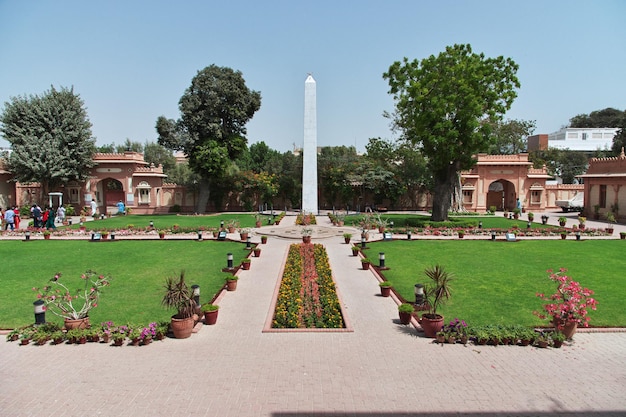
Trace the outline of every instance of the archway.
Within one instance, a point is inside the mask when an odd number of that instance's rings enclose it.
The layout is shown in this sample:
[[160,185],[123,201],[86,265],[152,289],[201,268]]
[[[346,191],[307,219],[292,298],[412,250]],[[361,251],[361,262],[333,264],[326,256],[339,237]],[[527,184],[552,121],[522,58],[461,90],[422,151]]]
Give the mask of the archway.
[[515,208],[516,198],[515,186],[509,181],[502,179],[500,179],[493,182],[489,185],[487,196],[487,207],[494,206],[500,210],[512,210]]
[[111,178],[107,178],[102,180],[103,198],[105,208],[106,207],[115,206],[119,201],[123,201],[125,203],[124,193],[123,186],[121,182],[115,179]]

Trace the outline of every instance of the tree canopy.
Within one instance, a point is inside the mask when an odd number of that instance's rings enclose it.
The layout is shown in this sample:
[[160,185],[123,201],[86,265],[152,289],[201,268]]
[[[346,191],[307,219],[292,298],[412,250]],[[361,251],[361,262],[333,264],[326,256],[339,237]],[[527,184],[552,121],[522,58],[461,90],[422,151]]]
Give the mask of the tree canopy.
[[0,118],[2,125],[0,129],[5,139],[11,143],[12,151],[8,160],[8,167],[18,182],[40,182],[44,196],[50,191],[73,180],[80,181],[87,179],[90,168],[94,166],[93,155],[96,149],[95,140],[92,136],[91,127],[83,101],[71,88],[52,88],[40,95],[14,97],[6,103]]
[[493,123],[492,129],[493,143],[489,146],[488,154],[516,154],[527,151],[527,140],[528,136],[532,135],[536,126],[535,121],[516,120],[497,121]]
[[404,59],[393,63],[383,77],[388,80],[390,88],[389,92],[395,100],[395,111],[392,115],[396,129],[401,131],[405,139],[419,145],[427,161],[434,181],[432,218],[437,221],[447,219],[452,197],[459,181],[459,170],[469,169],[475,164],[474,155],[479,152],[486,152],[493,141],[490,121],[499,121],[517,96],[515,89],[520,87],[516,74],[518,66],[512,59],[502,57],[488,58],[481,54],[473,53],[470,45],[453,45],[437,56],[433,55],[420,61]]
[[211,65],[198,72],[179,101],[180,119],[176,121],[160,116],[157,121],[156,128],[159,135],[158,143],[170,149],[183,151],[189,160],[189,168],[202,178],[196,211],[202,213],[206,210],[211,184],[219,183],[220,179],[228,174],[229,166],[246,147],[246,124],[260,107],[261,97],[260,92],[249,90],[241,73],[230,68]]

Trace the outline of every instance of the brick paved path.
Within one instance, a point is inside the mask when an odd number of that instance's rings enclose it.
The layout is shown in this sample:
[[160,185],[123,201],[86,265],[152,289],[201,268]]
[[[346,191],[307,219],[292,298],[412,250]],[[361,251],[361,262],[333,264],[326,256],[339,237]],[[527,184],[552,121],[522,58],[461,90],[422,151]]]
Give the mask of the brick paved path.
[[559,349],[433,345],[430,339],[419,337],[413,327],[398,325],[396,305],[392,299],[379,297],[377,282],[371,272],[360,270],[360,263],[339,235],[316,240],[326,245],[335,277],[354,331],[349,333],[303,333],[283,334],[262,332],[271,299],[290,240],[271,235],[259,258],[253,258],[251,271],[241,271],[237,292],[223,294],[217,326],[203,326],[200,332],[185,340],[171,339],[144,347],[110,347],[98,344],[36,347],[0,342],[0,416],[225,416],[379,416],[463,415],[468,416],[524,415],[593,416],[626,415],[626,333],[578,333],[574,343]]

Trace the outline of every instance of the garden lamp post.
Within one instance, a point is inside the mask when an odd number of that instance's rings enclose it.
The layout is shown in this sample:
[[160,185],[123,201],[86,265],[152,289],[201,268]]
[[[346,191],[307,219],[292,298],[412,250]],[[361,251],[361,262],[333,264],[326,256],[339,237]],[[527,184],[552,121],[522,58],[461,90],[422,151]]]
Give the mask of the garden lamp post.
[[580,240],[581,238],[581,233],[579,229],[577,232],[576,230],[576,240]]
[[149,223],[149,226],[152,230],[154,227],[154,222],[151,220]]
[[229,269],[233,269],[233,254],[231,253],[227,253],[227,268]]
[[37,300],[33,303],[34,306],[35,325],[45,324],[45,310],[44,301],[42,300]]
[[496,240],[496,234],[495,230],[492,230],[491,233],[491,240],[494,241]]
[[379,252],[379,266],[381,269],[385,268],[385,253],[383,252]]
[[31,240],[30,239],[31,234],[30,231],[27,230],[25,233],[25,240],[27,241]]
[[407,239],[410,240],[411,240],[411,229],[407,229]]
[[194,300],[196,304],[196,307],[200,307],[200,286],[196,284],[195,284],[191,286],[192,291],[192,295]]
[[222,221],[224,220],[220,221],[220,230],[223,230],[224,228],[224,221]]
[[115,240],[115,232],[113,231],[111,231],[110,236],[111,240]]
[[423,284],[417,283],[414,287],[415,301],[415,305],[418,306],[422,306],[424,303],[424,297],[425,299],[424,292],[424,288]]
[[531,227],[531,221],[528,221],[527,224],[527,229],[530,229]]
[[483,228],[483,224],[482,221],[479,221],[478,228],[481,229]]
[[251,239],[249,235],[246,240],[246,249],[248,250],[252,249],[251,246]]
[[198,233],[198,239],[199,241],[203,240],[202,233],[203,232],[199,230]]
[[363,236],[362,235],[361,242],[361,248],[364,249],[366,248],[366,238]]

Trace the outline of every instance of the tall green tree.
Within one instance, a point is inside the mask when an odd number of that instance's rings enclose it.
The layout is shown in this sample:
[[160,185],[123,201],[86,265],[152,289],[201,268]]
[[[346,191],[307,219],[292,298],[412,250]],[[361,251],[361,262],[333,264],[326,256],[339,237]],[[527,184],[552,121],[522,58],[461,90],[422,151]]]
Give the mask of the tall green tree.
[[246,124],[260,107],[261,97],[260,92],[249,90],[241,73],[230,68],[211,65],[198,72],[179,101],[180,119],[176,121],[160,116],[157,121],[156,128],[159,135],[158,143],[170,149],[183,151],[188,158],[190,167],[201,179],[196,212],[201,213],[205,212],[210,195],[211,186],[218,184],[228,173],[233,160],[237,158],[246,147]]
[[428,165],[433,175],[434,186],[432,220],[439,221],[447,219],[452,197],[459,186],[459,171],[471,168],[475,163],[474,155],[479,152],[486,152],[493,141],[490,121],[500,120],[517,96],[515,89],[521,87],[516,75],[518,66],[512,59],[502,57],[488,58],[481,54],[473,53],[470,45],[456,45],[447,47],[445,51],[436,56],[432,55],[420,61],[406,59],[393,63],[383,77],[388,80],[395,103],[395,111],[392,116],[396,128],[400,130],[406,139],[420,145],[422,152],[428,159]]
[[148,163],[153,164],[156,166],[162,165],[163,169],[166,174],[173,169],[176,164],[176,159],[170,150],[169,150],[163,146],[153,142],[151,143],[145,142],[147,143],[143,146],[144,160]]
[[570,127],[575,128],[607,128],[624,127],[624,121],[626,117],[626,111],[622,111],[614,108],[605,108],[605,109],[593,111],[589,114],[580,114],[575,116],[570,119]]
[[515,120],[498,121],[494,122],[492,128],[493,143],[489,147],[488,153],[493,155],[496,154],[518,154],[527,150],[527,140],[528,136],[532,135],[536,126],[535,121],[529,120]]
[[11,143],[12,151],[8,160],[8,167],[16,180],[24,183],[37,182],[41,184],[43,196],[62,185],[73,180],[82,181],[87,178],[90,168],[94,166],[93,155],[96,151],[95,140],[92,136],[91,127],[83,101],[71,88],[62,87],[58,90],[53,87],[41,95],[13,97],[5,105],[0,118],[2,125],[0,131],[5,139]]

